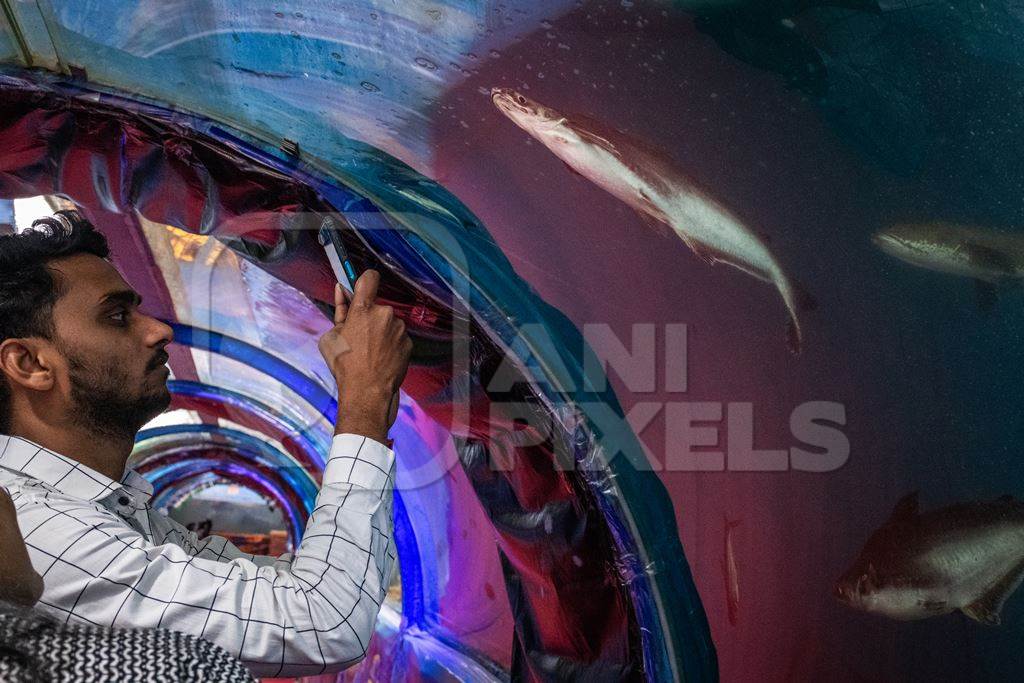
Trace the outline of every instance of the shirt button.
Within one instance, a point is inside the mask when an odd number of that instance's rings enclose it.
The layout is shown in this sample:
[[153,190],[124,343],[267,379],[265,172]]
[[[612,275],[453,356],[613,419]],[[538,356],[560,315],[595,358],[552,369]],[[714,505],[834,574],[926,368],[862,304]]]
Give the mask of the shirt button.
[[131,502],[129,498],[125,496],[121,496],[118,501],[120,505],[124,506],[128,506]]

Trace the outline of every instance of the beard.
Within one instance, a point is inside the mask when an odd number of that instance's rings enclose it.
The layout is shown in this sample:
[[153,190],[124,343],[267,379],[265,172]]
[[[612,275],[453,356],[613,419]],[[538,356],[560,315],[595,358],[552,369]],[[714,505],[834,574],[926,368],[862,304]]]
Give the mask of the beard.
[[[117,358],[106,361],[86,360],[63,348],[64,355],[68,359],[72,406],[72,419],[75,424],[97,435],[115,439],[134,439],[138,431],[148,422],[164,411],[171,403],[171,395],[165,383],[153,388],[140,387],[135,393],[130,390],[135,385],[123,362]],[[154,361],[146,369],[146,378],[161,364]]]

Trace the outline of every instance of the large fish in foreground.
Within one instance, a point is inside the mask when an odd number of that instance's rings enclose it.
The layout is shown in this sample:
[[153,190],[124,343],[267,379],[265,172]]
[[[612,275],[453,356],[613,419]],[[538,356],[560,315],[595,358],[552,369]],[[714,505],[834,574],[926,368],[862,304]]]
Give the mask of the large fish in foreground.
[[923,513],[919,511],[917,493],[912,493],[899,501],[889,520],[871,536],[854,565],[836,584],[834,593],[839,600],[853,608],[899,620],[921,619],[960,610],[970,618],[988,624],[999,624],[1001,607],[1024,579],[1024,505],[1008,496],[992,501],[961,503]]
[[802,333],[797,309],[809,306],[763,241],[737,217],[694,185],[676,165],[662,154],[627,136],[583,117],[568,117],[538,103],[511,89],[493,88],[492,99],[498,109],[547,147],[573,170],[629,205],[642,214],[668,226],[697,254],[710,263],[723,262],[776,286],[782,297],[790,316],[789,341],[792,351],[799,352],[802,344]]
[[935,271],[974,279],[977,289],[979,305],[986,310],[995,303],[997,285],[1024,279],[1024,235],[939,222],[929,223],[896,225],[874,235],[873,242],[884,252],[912,265]]

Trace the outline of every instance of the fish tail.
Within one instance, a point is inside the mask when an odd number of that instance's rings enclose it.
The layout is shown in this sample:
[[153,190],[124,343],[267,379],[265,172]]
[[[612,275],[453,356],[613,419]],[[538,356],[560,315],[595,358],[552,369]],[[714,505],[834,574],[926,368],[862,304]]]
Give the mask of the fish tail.
[[818,306],[815,300],[802,286],[793,282],[783,273],[779,272],[776,276],[775,281],[789,313],[789,320],[787,324],[787,343],[791,352],[798,356],[802,351],[803,341],[803,333],[799,317],[799,312],[813,310]]
[[803,338],[803,334],[798,315],[794,289],[788,280],[783,276],[778,285],[790,317],[787,323],[787,343],[791,352],[797,356],[802,352]]
[[790,351],[795,355],[800,355],[802,351],[803,340],[802,335],[802,331],[796,318],[792,317],[787,323],[787,345]]

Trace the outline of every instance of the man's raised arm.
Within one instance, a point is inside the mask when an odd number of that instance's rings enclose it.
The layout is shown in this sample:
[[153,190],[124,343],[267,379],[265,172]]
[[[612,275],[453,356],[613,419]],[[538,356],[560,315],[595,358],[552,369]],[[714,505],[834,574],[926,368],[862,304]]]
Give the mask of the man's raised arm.
[[[302,541],[290,563],[260,566],[246,557],[220,561],[205,551],[194,557],[176,544],[154,545],[106,510],[86,502],[58,510],[42,501],[16,500],[25,537],[36,567],[61,567],[59,574],[69,579],[48,584],[41,602],[51,611],[106,626],[163,627],[204,637],[240,659],[258,676],[300,676],[344,669],[364,657],[395,560],[392,530],[394,455],[385,442],[396,413],[395,396],[408,368],[411,343],[391,308],[375,304],[379,274],[370,270],[358,280],[351,303],[338,288],[335,326],[320,341],[320,348],[339,385],[339,417],[321,488]],[[50,543],[33,543],[37,539],[69,538],[68,546],[56,557]]]

